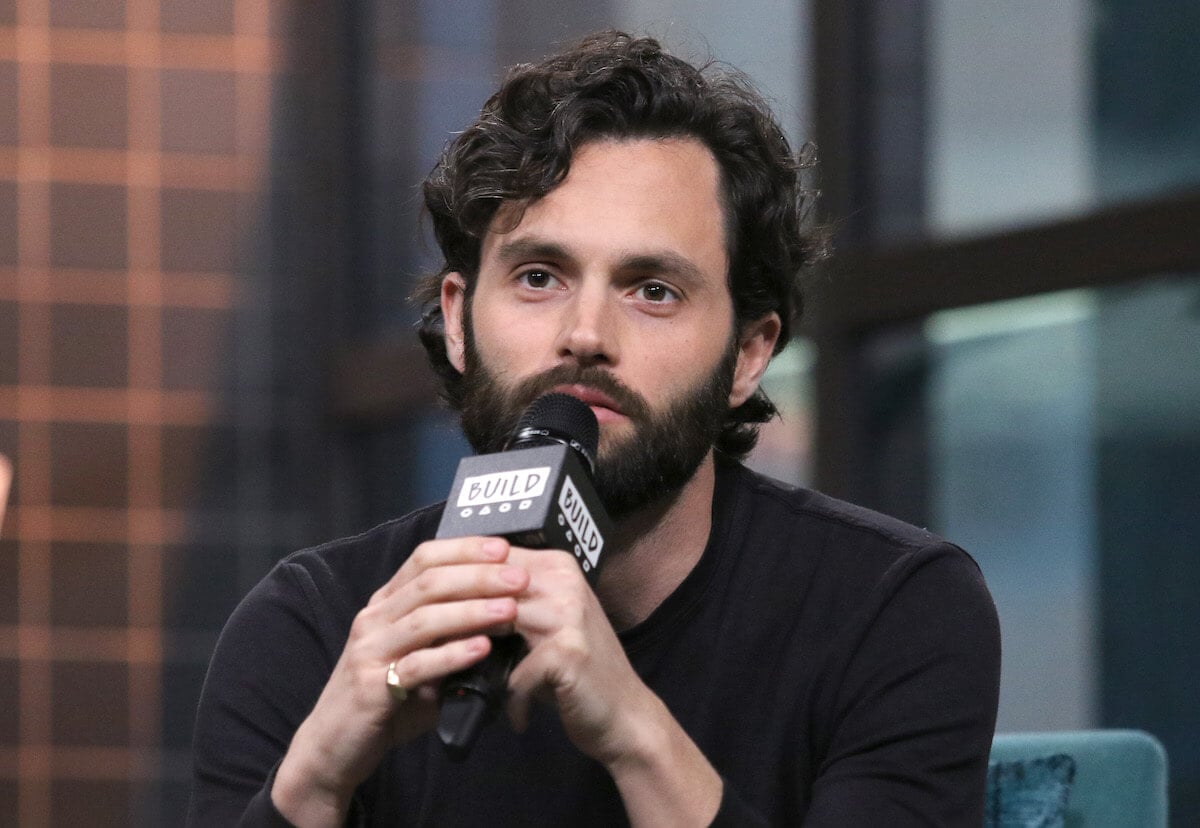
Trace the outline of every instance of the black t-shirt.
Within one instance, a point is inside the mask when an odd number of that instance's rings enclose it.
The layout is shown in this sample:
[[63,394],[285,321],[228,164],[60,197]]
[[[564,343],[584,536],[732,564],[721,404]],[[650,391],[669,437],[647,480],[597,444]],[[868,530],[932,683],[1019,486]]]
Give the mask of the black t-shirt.
[[[982,820],[984,783],[998,697],[999,633],[995,610],[977,567],[963,550],[912,526],[804,489],[791,490],[734,464],[718,463],[712,531],[702,558],[676,590],[642,623],[619,635],[631,662],[724,779],[719,823],[734,825],[980,825]],[[434,536],[441,505],[419,511],[358,536],[294,554],[279,564],[239,605],[218,642],[200,704],[195,743],[195,777],[190,821],[196,824],[286,824],[269,803],[272,774],[295,731],[315,703],[345,643],[352,619],[419,542]],[[572,747],[552,710],[541,709],[524,735],[514,735],[502,720],[484,731],[466,763],[451,763],[432,734],[390,751],[376,772],[358,789],[351,822],[368,825],[618,825],[627,822],[617,790],[604,768]]]

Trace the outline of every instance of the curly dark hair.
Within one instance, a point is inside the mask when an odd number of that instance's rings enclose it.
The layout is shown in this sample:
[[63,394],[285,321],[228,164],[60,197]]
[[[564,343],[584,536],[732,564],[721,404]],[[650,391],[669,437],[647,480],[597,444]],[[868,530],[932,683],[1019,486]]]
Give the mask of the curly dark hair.
[[[477,120],[450,142],[423,185],[424,198],[444,260],[441,270],[422,279],[413,297],[424,305],[418,333],[443,383],[445,400],[456,410],[462,406],[462,377],[447,359],[439,300],[441,278],[453,271],[463,275],[469,296],[479,271],[482,239],[502,203],[529,203],[547,194],[567,177],[574,152],[587,143],[604,139],[693,137],[712,151],[720,171],[729,267],[728,282],[739,326],[775,311],[783,324],[774,352],[784,348],[802,308],[800,277],[824,252],[823,234],[805,227],[815,192],[805,186],[805,173],[813,167],[811,144],[797,157],[765,102],[742,73],[710,63],[700,69],[665,52],[656,40],[608,30],[593,35],[538,63],[518,65],[511,70],[499,90],[486,102]],[[715,447],[731,457],[744,457],[756,443],[758,426],[778,413],[762,389],[729,413]]]

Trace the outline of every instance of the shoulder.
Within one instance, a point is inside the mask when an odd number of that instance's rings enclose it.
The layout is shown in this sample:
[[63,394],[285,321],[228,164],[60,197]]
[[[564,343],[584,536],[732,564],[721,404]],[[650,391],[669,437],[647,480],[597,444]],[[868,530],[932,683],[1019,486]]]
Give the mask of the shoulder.
[[729,536],[742,542],[740,558],[750,568],[765,568],[784,582],[790,579],[810,600],[826,604],[825,609],[836,617],[868,603],[878,607],[901,590],[941,596],[944,605],[960,601],[974,606],[982,613],[995,613],[978,565],[965,550],[935,533],[878,512],[801,487],[791,487],[738,465],[726,469],[732,476],[731,496],[727,500],[732,531]]
[[758,519],[808,525],[812,528],[836,533],[838,537],[855,538],[865,544],[876,544],[901,548],[925,546],[943,540],[932,532],[870,509],[828,496],[814,490],[789,485],[765,476],[737,464],[729,469],[737,486],[744,494],[744,499],[755,511]]
[[[257,684],[271,685],[270,674],[286,674],[300,662],[310,665],[323,664],[330,670],[343,646],[354,617],[365,606],[371,594],[396,571],[416,545],[436,531],[440,504],[393,520],[361,534],[301,550],[279,561],[244,597],[228,619],[220,635],[210,666],[208,684],[215,693]],[[308,674],[291,677],[293,684],[308,682]]]
[[418,545],[434,536],[444,505],[440,503],[420,509],[356,535],[338,539],[297,551],[280,561],[273,575],[296,582],[328,599],[344,599],[357,610],[364,605],[372,593],[389,580]]
[[978,566],[965,550],[928,530],[811,490],[787,486],[736,466],[733,472],[730,547],[736,550],[740,582],[753,582],[756,612],[769,625],[760,650],[772,657],[777,683],[791,678],[798,701],[794,718],[805,735],[816,779],[808,819],[823,824],[891,824],[900,810],[931,824],[976,824],[998,696],[1000,656],[999,627],[995,608]]
[[231,617],[226,629],[227,636],[233,628],[256,629],[270,619],[290,618],[293,625],[318,627],[313,631],[319,638],[336,640],[343,637],[355,615],[367,602],[372,594],[395,574],[417,545],[435,535],[443,504],[436,504],[382,524],[364,532],[297,551],[280,560],[244,598]]

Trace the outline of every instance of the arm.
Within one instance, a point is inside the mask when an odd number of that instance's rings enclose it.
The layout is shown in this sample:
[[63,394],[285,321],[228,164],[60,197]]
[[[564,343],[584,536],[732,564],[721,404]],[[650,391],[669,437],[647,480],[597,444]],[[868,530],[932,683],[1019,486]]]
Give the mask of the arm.
[[995,722],[999,681],[999,629],[994,607],[977,568],[967,555],[952,547],[944,546],[922,551],[892,568],[885,576],[851,637],[840,637],[836,648],[844,655],[830,662],[817,709],[829,723],[820,746],[824,759],[819,768],[806,821],[808,825],[923,824],[975,826],[981,824],[987,760]]
[[[213,659],[200,706],[195,750],[196,778],[190,821],[205,824],[257,824],[336,825],[344,823],[355,788],[372,772],[387,749],[431,728],[436,722],[436,683],[445,675],[477,661],[489,651],[488,633],[509,628],[517,607],[512,595],[527,584],[525,571],[505,565],[508,543],[495,539],[469,538],[423,543],[353,618],[343,649],[329,628],[345,627],[347,619],[330,619],[308,607],[301,568],[283,565],[251,594],[230,619]],[[402,705],[392,698],[383,679],[391,661],[411,695]]]
[[194,773],[188,825],[287,824],[276,813],[270,801],[269,780],[291,737],[319,693],[333,663],[321,630],[308,611],[303,582],[308,576],[300,567],[284,563],[275,568],[238,606],[224,628],[211,660],[197,712],[193,752]]

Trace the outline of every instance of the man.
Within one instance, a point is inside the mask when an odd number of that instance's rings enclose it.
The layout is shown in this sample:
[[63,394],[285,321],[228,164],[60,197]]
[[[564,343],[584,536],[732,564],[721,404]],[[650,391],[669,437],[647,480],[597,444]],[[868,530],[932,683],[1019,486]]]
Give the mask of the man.
[[[432,539],[442,507],[429,507],[360,536],[296,554],[280,564],[234,612],[214,656],[198,715],[192,822],[206,824],[634,824],[977,825],[997,700],[998,634],[994,610],[977,568],[963,551],[923,531],[808,491],[788,490],[738,465],[773,408],[757,386],[770,357],[784,345],[798,307],[796,276],[815,254],[802,230],[801,168],[762,101],[734,76],[698,71],[646,40],[605,32],[539,64],[516,68],[473,125],[451,144],[426,183],[425,196],[446,265],[423,294],[437,300],[421,335],[477,450],[496,451],[529,401],[552,389],[575,395],[595,411],[601,430],[596,486],[617,526],[616,551],[606,553],[594,593],[568,553],[524,550],[497,538]],[[485,730],[466,762],[451,763],[432,734],[440,679],[485,657],[492,634],[522,635],[528,651],[509,677],[507,719]]]

